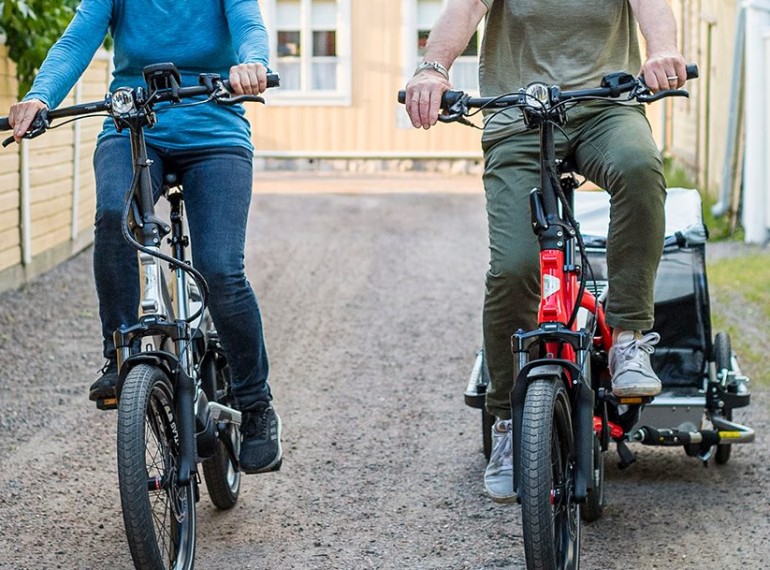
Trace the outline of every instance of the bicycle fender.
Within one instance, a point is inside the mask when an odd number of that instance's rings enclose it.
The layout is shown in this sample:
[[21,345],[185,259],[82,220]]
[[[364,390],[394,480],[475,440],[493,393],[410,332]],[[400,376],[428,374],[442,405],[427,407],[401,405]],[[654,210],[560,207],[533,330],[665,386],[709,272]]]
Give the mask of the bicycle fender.
[[164,370],[170,383],[174,380],[171,371],[177,367],[178,363],[175,357],[169,353],[159,352],[142,352],[130,356],[123,364],[119,372],[119,377],[116,386],[116,393],[119,397],[126,377],[133,368],[140,364],[147,364],[153,366],[158,366]]
[[542,365],[538,365],[530,369],[527,374],[527,379],[532,380],[538,378],[557,376],[561,378],[564,367],[559,364],[544,364]]
[[575,500],[579,503],[585,502],[588,490],[593,488],[593,448],[594,428],[593,423],[594,401],[594,392],[584,381],[575,386],[576,392],[574,396],[572,421],[575,441],[576,461],[575,486],[574,492]]
[[[512,419],[512,437],[514,442],[520,441],[524,407],[528,386],[535,379],[549,377],[561,377],[564,370],[569,368],[562,363],[538,363],[533,361],[523,368],[515,381],[510,396]],[[514,462],[514,490],[519,498],[519,483],[521,479],[520,469],[521,461],[521,452],[520,445],[514,445]]]

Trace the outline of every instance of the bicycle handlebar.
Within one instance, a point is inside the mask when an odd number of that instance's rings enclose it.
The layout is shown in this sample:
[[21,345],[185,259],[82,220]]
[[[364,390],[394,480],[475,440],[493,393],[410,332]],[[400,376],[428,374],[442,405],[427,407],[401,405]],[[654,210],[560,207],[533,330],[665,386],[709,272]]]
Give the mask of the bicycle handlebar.
[[[74,105],[46,111],[46,119],[51,120],[69,117],[73,117],[110,111],[112,107],[110,93],[104,100]],[[205,95],[212,95],[216,89],[210,85],[203,84],[195,86],[181,87],[174,91],[170,89],[156,92],[153,99],[154,103]],[[229,80],[221,80],[221,84],[225,90],[231,93],[231,97],[221,97],[216,100],[220,104],[231,105],[243,102],[265,102],[262,98],[256,95],[232,95],[232,88]],[[267,77],[267,88],[280,86],[280,76],[276,73],[269,73]],[[0,117],[0,131],[12,130],[7,117]]]
[[[569,91],[560,91],[557,86],[550,89],[551,104],[562,103],[571,100],[586,98],[616,98],[625,93],[637,90],[630,99],[635,99],[641,102],[652,102],[667,96],[689,96],[688,92],[683,90],[663,90],[653,94],[648,91],[643,76],[637,77],[624,73],[612,73],[603,78],[601,87],[597,88]],[[497,97],[470,97],[463,91],[450,90],[443,93],[441,108],[447,110],[464,100],[463,104],[464,108],[477,108],[498,109],[525,105],[527,96],[521,91]],[[687,64],[686,69],[687,80],[696,78],[700,75],[696,64]],[[406,98],[406,90],[401,90],[398,94],[398,102],[404,105]]]

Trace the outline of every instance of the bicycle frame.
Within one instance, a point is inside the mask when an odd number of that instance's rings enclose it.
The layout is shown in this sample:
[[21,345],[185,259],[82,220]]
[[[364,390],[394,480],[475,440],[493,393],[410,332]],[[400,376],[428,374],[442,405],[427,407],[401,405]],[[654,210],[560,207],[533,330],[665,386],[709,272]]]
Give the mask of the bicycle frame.
[[[188,483],[195,473],[196,453],[195,409],[206,409],[206,404],[196,406],[196,400],[206,399],[196,379],[189,351],[192,335],[191,325],[185,320],[189,317],[186,272],[180,268],[176,269],[177,291],[175,307],[171,306],[160,260],[155,254],[160,253],[161,239],[173,231],[172,242],[174,257],[184,264],[181,217],[172,220],[172,227],[156,216],[150,171],[151,162],[147,155],[142,119],[138,118],[131,124],[130,137],[135,171],[130,222],[135,238],[144,248],[139,253],[140,280],[144,284],[140,305],[140,316],[137,324],[120,328],[114,334],[120,378],[117,389],[118,393],[129,370],[140,363],[147,362],[164,367],[172,384],[180,448],[179,480],[182,485]],[[137,342],[141,343],[142,349],[134,353]]]
[[[584,501],[591,486],[594,423],[593,414],[595,397],[590,378],[590,352],[595,340],[607,351],[611,344],[611,333],[605,322],[603,308],[592,293],[581,289],[579,277],[583,269],[576,257],[577,230],[563,215],[559,199],[559,190],[570,205],[576,185],[573,178],[559,179],[559,163],[555,150],[554,125],[565,121],[562,109],[546,108],[539,114],[531,114],[528,119],[539,128],[541,156],[540,185],[529,194],[532,222],[540,247],[540,274],[541,292],[538,313],[538,328],[528,332],[520,330],[511,337],[514,356],[514,388],[511,395],[513,442],[520,441],[524,404],[529,383],[536,378],[557,375],[563,378],[571,397],[576,455],[575,459],[576,475],[573,496],[578,503]],[[576,307],[581,307],[596,315],[593,330],[577,329]],[[518,493],[520,457],[520,446],[514,446],[514,488]],[[539,348],[540,356],[530,361],[532,347]]]

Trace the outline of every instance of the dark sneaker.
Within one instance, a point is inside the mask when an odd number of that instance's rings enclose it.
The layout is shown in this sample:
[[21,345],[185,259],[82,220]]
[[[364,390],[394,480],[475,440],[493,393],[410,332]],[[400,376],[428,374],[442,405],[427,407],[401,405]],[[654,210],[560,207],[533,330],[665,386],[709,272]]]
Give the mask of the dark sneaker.
[[115,388],[118,381],[118,370],[116,360],[108,360],[100,371],[101,375],[91,386],[89,392],[89,400],[96,401],[108,399],[115,399],[116,395]]
[[654,351],[654,345],[660,341],[660,334],[652,332],[640,337],[636,332],[622,332],[618,337],[617,341],[611,348],[609,354],[609,366],[612,377],[612,390],[614,395],[618,397],[636,397],[655,396],[661,392],[661,382],[653,370],[650,361],[650,356]]
[[512,435],[512,420],[497,420],[492,428],[492,448],[488,465],[485,471],[484,480],[485,489],[489,497],[496,502],[505,503],[515,502],[517,498],[513,488],[513,458]]
[[248,474],[261,473],[280,470],[282,460],[281,435],[281,421],[270,402],[259,402],[252,407],[242,410],[242,419],[241,426],[242,440],[239,460],[241,471]]

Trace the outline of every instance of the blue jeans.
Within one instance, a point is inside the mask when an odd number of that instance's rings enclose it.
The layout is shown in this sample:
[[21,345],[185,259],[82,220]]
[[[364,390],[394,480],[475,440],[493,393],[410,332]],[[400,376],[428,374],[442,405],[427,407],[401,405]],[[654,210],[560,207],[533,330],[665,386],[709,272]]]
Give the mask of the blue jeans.
[[[233,380],[232,391],[242,409],[259,401],[270,401],[271,395],[267,381],[269,366],[264,342],[261,316],[256,297],[245,275],[244,250],[248,212],[252,193],[252,155],[247,149],[239,147],[175,150],[148,146],[148,156],[153,162],[150,170],[157,201],[164,173],[173,171],[184,186],[184,201],[192,248],[193,265],[203,274],[210,288],[209,309],[231,366]],[[115,358],[113,332],[122,325],[137,323],[140,292],[137,253],[124,239],[121,232],[121,220],[125,196],[132,182],[132,158],[128,137],[114,136],[101,140],[95,150],[96,202],[94,257],[94,271],[106,358]]]

